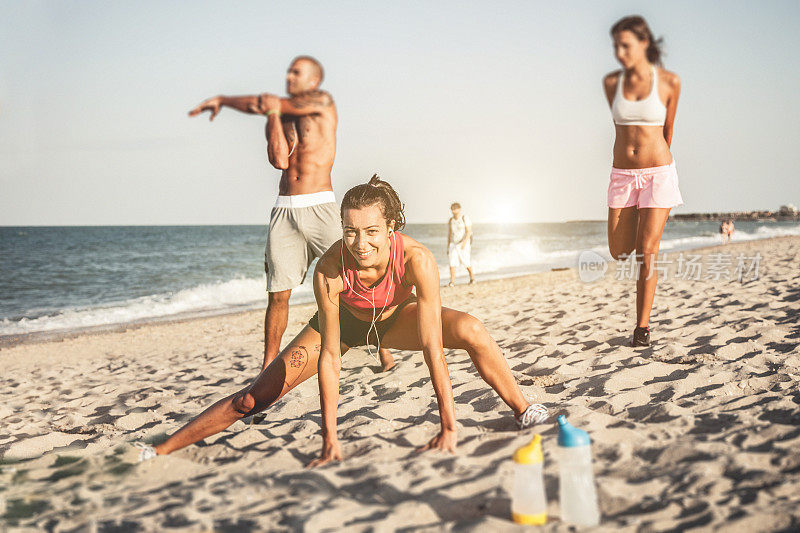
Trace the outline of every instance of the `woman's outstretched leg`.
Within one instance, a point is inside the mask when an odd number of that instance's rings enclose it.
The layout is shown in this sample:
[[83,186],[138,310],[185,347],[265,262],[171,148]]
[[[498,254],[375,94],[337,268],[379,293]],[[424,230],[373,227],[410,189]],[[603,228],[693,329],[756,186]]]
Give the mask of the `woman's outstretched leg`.
[[[444,348],[466,350],[483,380],[492,387],[517,416],[525,412],[529,405],[517,383],[499,347],[480,321],[469,314],[443,307],[442,316],[443,344]],[[417,320],[417,303],[412,303],[399,311],[401,314],[393,326],[387,331],[382,340],[384,346],[404,350],[421,350]]]
[[517,416],[523,413],[529,405],[513,375],[509,366],[499,346],[478,319],[466,313],[449,309],[443,307],[442,312],[443,341],[445,348],[463,349],[467,352],[483,380],[493,388],[501,398],[514,412]]
[[256,413],[268,407],[292,389],[316,373],[320,349],[320,334],[307,325],[291,342],[258,376],[253,383],[236,393],[217,402],[155,448],[157,455],[168,454],[220,432],[242,418]]

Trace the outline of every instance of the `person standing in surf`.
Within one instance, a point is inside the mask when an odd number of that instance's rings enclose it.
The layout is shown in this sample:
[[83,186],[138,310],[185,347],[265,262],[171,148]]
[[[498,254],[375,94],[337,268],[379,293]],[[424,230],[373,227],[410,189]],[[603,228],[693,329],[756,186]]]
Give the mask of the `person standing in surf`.
[[341,209],[343,238],[327,250],[316,266],[314,274],[314,289],[318,312],[272,363],[247,387],[217,402],[155,448],[141,444],[140,461],[170,453],[224,430],[238,420],[261,412],[305,380],[318,373],[322,419],[321,426],[323,440],[321,454],[308,465],[317,466],[343,458],[336,430],[341,358],[351,347],[372,346],[421,351],[429,370],[440,416],[440,431],[422,448],[455,451],[457,441],[454,399],[444,349],[461,349],[467,352],[483,380],[490,385],[513,412],[517,427],[527,429],[548,419],[547,409],[542,404],[530,404],[523,395],[498,345],[478,319],[466,313],[441,306],[438,267],[433,255],[424,245],[399,231],[405,226],[403,205],[393,188],[375,175],[368,182],[350,189],[343,198]]
[[622,68],[605,76],[603,84],[615,125],[616,135],[613,151],[613,163],[608,190],[608,240],[610,253],[614,259],[625,259],[635,250],[640,265],[636,288],[636,323],[631,346],[648,346],[650,342],[649,320],[657,283],[655,264],[663,231],[671,209],[682,204],[675,163],[670,149],[680,89],[679,76],[661,67],[661,40],[656,41],[646,21],[641,16],[629,16],[618,21],[611,28],[615,54]]

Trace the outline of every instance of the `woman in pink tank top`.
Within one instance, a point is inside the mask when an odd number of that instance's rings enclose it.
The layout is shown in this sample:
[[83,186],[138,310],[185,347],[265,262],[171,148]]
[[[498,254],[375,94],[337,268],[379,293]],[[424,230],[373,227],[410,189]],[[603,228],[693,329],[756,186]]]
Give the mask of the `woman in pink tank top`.
[[438,267],[432,253],[423,245],[400,231],[405,223],[402,204],[393,188],[374,175],[368,183],[356,186],[346,193],[342,201],[343,239],[332,246],[319,260],[314,275],[314,291],[319,311],[272,363],[248,386],[213,405],[161,444],[144,452],[143,457],[170,453],[223,430],[238,420],[262,411],[302,382],[319,372],[323,443],[320,457],[309,464],[315,466],[343,459],[336,431],[341,357],[349,348],[363,345],[423,352],[439,406],[441,429],[423,448],[454,451],[457,439],[454,400],[443,348],[466,350],[481,376],[513,411],[518,428],[524,429],[548,419],[547,409],[541,404],[529,404],[516,382],[500,349],[479,320],[468,314],[441,306]]

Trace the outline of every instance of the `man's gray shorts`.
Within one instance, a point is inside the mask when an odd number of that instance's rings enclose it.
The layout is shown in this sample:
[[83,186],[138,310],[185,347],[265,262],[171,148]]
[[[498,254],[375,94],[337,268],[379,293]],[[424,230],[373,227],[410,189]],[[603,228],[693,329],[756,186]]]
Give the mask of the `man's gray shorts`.
[[342,236],[341,222],[339,208],[332,191],[323,191],[317,193],[287,196],[279,196],[275,206],[272,210],[265,253],[265,266],[268,292],[276,292],[293,289],[301,285],[305,278],[308,268],[315,258],[319,257]]

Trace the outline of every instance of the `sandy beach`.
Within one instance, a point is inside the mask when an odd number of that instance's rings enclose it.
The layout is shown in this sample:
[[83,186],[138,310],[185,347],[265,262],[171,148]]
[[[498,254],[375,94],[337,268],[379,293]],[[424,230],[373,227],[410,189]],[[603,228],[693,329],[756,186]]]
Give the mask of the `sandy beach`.
[[[255,311],[7,346],[0,350],[0,455],[0,513],[3,529],[65,531],[420,530],[497,531],[518,529],[510,521],[511,454],[533,434],[517,431],[509,410],[480,378],[464,351],[447,351],[459,425],[458,454],[415,453],[438,429],[436,402],[421,352],[395,352],[397,367],[383,374],[363,350],[351,350],[343,359],[338,431],[346,461],[311,471],[302,467],[320,451],[320,411],[316,379],[309,380],[269,409],[263,423],[249,426],[240,421],[222,434],[168,456],[137,465],[132,440],[158,441],[205,407],[249,381],[259,368],[263,346],[263,312]],[[797,279],[800,256],[800,237],[785,237],[684,252],[703,255],[706,267],[697,280],[678,276],[674,262],[659,283],[651,323],[654,345],[641,349],[627,347],[634,317],[634,281],[614,275],[624,270],[612,263],[602,281],[581,282],[573,269],[443,289],[443,304],[480,317],[500,344],[526,395],[591,433],[603,531],[723,530],[728,531],[771,531],[800,529],[800,287]],[[555,428],[550,423],[536,428],[543,436],[550,531],[569,530],[559,519]],[[301,329],[313,312],[313,305],[292,306],[285,343]],[[759,253],[758,278],[752,270],[736,280],[737,256],[753,257]]]

